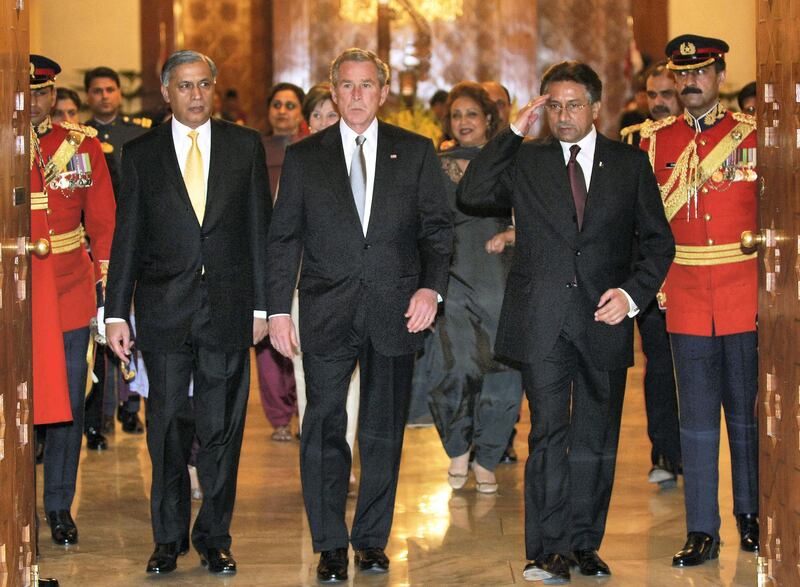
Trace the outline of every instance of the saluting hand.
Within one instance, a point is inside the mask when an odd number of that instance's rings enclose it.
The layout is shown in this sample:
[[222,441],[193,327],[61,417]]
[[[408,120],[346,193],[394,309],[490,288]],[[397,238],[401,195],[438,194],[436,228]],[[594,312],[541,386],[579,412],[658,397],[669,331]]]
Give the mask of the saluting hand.
[[516,119],[513,124],[523,134],[528,135],[534,124],[540,115],[537,110],[544,106],[550,96],[549,93],[530,100],[519,112]]

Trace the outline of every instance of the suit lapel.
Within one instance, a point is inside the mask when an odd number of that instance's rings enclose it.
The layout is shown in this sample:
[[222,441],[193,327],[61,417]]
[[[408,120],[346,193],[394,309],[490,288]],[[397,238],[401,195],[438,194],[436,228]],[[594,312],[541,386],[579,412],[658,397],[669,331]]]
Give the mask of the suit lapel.
[[190,201],[180,169],[175,150],[172,134],[172,127],[170,123],[164,123],[157,128],[162,129],[159,141],[162,154],[158,159],[162,164],[164,170],[164,174],[173,184],[177,195],[191,207]]
[[551,184],[549,189],[542,190],[543,194],[552,194],[549,204],[555,213],[554,219],[568,231],[563,234],[571,234],[573,230],[577,235],[577,226],[575,220],[576,211],[565,163],[562,149],[558,140],[552,139],[544,153],[543,167],[547,170],[547,176]]
[[231,150],[224,149],[223,145],[225,141],[225,133],[226,129],[224,124],[212,119],[211,122],[211,141],[209,169],[209,175],[207,180],[206,199],[206,204],[203,224],[207,224],[213,220],[213,212],[222,208],[217,206],[220,195],[218,187],[224,175],[226,167],[228,169],[227,161]]
[[602,200],[607,191],[605,185],[608,175],[605,167],[606,165],[605,161],[608,153],[608,140],[602,135],[598,133],[595,148],[594,158],[591,177],[591,181],[588,192],[586,206],[584,213],[584,223],[583,230],[586,230],[586,226],[587,222],[591,222],[591,218],[599,213],[602,207]]
[[357,210],[350,185],[344,153],[342,146],[342,139],[339,124],[334,124],[327,131],[322,140],[323,151],[322,156],[325,176],[332,186],[337,199],[337,205],[348,211],[346,215],[354,227],[358,229],[359,234],[363,234]]
[[389,220],[384,217],[388,207],[385,200],[388,196],[388,187],[394,185],[395,168],[397,161],[397,154],[392,152],[394,144],[390,130],[385,124],[379,121],[378,138],[371,208],[369,221],[367,229],[367,235],[382,226],[388,225]]

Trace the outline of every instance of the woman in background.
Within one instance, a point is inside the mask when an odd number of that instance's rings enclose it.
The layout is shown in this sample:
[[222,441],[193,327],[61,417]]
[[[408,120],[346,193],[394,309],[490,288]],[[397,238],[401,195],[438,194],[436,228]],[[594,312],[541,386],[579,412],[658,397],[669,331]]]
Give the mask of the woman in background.
[[461,82],[451,89],[447,103],[446,130],[456,143],[454,147],[439,154],[442,167],[448,177],[448,197],[455,214],[454,221],[455,241],[448,288],[442,315],[437,319],[435,332],[428,337],[423,355],[417,363],[414,383],[428,393],[430,410],[445,450],[449,457],[448,482],[456,490],[467,484],[471,449],[475,456],[472,466],[478,492],[487,494],[496,493],[498,487],[494,471],[502,456],[519,412],[522,390],[520,373],[495,361],[493,350],[509,262],[509,252],[504,250],[498,254],[492,239],[511,225],[510,210],[481,211],[462,208],[456,201],[456,189],[469,163],[495,132],[498,122],[497,108],[481,85],[473,82]]

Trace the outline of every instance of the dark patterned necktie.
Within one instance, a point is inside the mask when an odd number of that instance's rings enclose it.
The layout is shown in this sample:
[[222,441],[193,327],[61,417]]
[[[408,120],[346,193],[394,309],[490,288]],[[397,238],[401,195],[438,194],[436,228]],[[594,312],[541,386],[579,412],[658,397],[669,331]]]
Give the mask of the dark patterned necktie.
[[576,211],[578,229],[581,230],[584,217],[585,208],[587,197],[587,191],[585,179],[582,169],[577,160],[577,156],[581,148],[576,144],[570,147],[571,156],[567,164],[567,169]]
[[352,156],[350,170],[350,183],[355,203],[362,226],[364,222],[366,191],[366,164],[363,149],[363,145],[366,139],[363,135],[358,135],[355,140],[357,146]]

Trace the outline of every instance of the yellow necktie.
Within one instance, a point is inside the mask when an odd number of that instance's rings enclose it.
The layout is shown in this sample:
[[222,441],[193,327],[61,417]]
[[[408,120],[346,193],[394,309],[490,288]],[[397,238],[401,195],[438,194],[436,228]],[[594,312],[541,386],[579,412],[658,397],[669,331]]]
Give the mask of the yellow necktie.
[[193,208],[199,223],[202,225],[206,203],[206,189],[202,156],[197,143],[198,131],[192,130],[188,134],[192,144],[187,156],[183,175],[187,191]]

